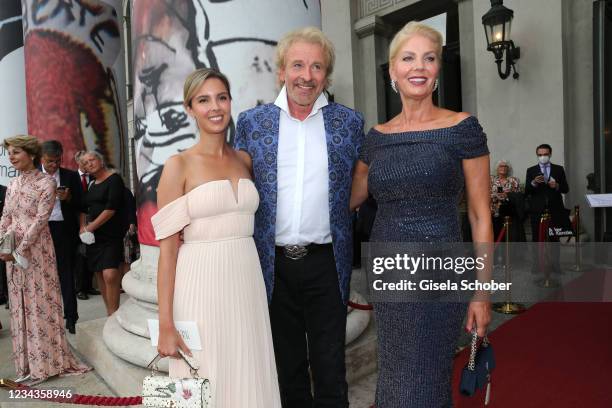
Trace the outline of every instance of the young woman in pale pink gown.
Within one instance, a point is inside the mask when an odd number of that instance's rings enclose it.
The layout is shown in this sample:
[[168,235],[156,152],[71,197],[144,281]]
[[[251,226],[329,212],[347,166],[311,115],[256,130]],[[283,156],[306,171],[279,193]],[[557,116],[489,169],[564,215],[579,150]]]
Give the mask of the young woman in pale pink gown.
[[[171,377],[190,377],[189,367],[178,357],[178,348],[194,356],[200,365],[199,375],[210,380],[213,406],[220,408],[281,408],[265,288],[257,251],[253,239],[254,215],[259,203],[259,196],[251,178],[250,164],[226,143],[226,133],[231,117],[231,98],[229,84],[225,76],[212,69],[200,69],[191,74],[184,83],[184,108],[196,120],[200,138],[198,144],[166,160],[157,191],[158,212],[152,219],[156,237],[160,242],[160,255],[158,267],[159,340],[158,351],[162,356],[172,356],[169,368]],[[174,321],[196,321],[200,335],[202,351],[189,350],[175,328]],[[183,242],[178,236],[183,230]]]
[[14,361],[19,382],[37,383],[56,375],[79,374],[91,369],[79,362],[73,355],[66,340],[60,286],[53,243],[48,225],[48,221],[56,199],[56,183],[52,177],[39,171],[35,166],[40,159],[40,146],[36,138],[29,136],[19,136],[5,139],[4,144],[8,151],[11,163],[21,174],[11,180],[8,186],[3,214],[0,223],[0,237],[12,230],[15,237],[15,251],[11,254],[0,254],[0,259],[7,262],[7,275],[10,306],[11,331]]

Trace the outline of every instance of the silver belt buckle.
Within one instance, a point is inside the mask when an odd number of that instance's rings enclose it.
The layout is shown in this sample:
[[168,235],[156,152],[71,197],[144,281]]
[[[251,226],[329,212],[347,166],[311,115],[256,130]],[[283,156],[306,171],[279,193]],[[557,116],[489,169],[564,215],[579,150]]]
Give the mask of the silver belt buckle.
[[298,245],[288,245],[283,247],[283,250],[286,257],[293,260],[298,260],[306,256],[308,252],[308,251],[307,247]]

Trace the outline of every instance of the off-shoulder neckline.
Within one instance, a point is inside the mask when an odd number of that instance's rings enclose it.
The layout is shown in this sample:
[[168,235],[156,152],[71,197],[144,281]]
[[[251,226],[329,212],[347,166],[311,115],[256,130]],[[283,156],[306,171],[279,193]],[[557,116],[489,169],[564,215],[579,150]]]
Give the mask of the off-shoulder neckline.
[[[231,180],[227,178],[219,179],[207,181],[200,184],[190,190],[182,195],[171,201],[159,209],[158,211],[167,207],[171,206],[171,205],[184,199],[190,194],[195,191],[200,189],[205,186],[212,184],[212,183],[227,182],[230,184],[234,198],[235,202],[238,202],[237,196],[237,192],[233,188],[233,184]],[[243,181],[249,181],[253,184],[253,180],[246,178],[242,177],[237,180],[237,187]]]
[[464,124],[469,121],[477,120],[475,116],[471,115],[460,121],[454,125],[445,127],[429,129],[416,130],[412,130],[400,132],[392,132],[388,133],[382,132],[372,127],[371,131],[384,136],[388,136],[409,134],[431,132],[436,132],[448,130],[458,127]]

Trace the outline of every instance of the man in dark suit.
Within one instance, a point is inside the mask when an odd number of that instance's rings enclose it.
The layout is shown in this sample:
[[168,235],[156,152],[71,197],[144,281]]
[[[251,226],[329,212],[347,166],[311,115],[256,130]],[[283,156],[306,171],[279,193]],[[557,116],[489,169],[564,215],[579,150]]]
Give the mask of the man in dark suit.
[[[565,209],[562,194],[566,194],[569,190],[564,169],[562,166],[550,163],[550,159],[552,152],[551,146],[547,144],[542,144],[537,147],[536,152],[538,159],[538,164],[527,169],[526,175],[525,190],[526,197],[530,200],[530,212],[532,232],[532,242],[538,242],[543,239],[538,235],[541,216],[547,209],[553,218],[561,217],[565,215]],[[559,271],[559,260],[556,251],[552,254],[553,260],[553,270]],[[548,241],[558,241],[557,237],[551,237]]]
[[49,225],[54,245],[64,307],[64,315],[66,319],[66,327],[70,333],[75,334],[75,325],[78,318],[76,295],[74,283],[74,256],[79,240],[79,221],[81,198],[82,191],[78,174],[71,170],[60,167],[62,159],[63,149],[61,143],[55,140],[50,140],[42,143],[42,156],[41,161],[42,171],[55,178],[57,185],[56,201],[49,219]]

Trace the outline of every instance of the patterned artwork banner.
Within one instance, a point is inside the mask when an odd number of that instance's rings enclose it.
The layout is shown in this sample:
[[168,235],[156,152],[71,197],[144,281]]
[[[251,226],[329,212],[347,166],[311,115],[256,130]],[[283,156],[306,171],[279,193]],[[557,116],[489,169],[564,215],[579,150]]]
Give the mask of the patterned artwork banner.
[[122,13],[121,0],[22,0],[24,16],[23,22],[24,36],[28,132],[42,140],[57,139],[64,146],[63,166],[75,169],[74,154],[80,150],[96,150],[104,156],[107,164],[122,172],[127,168],[127,128],[125,108],[125,75],[121,29]]

